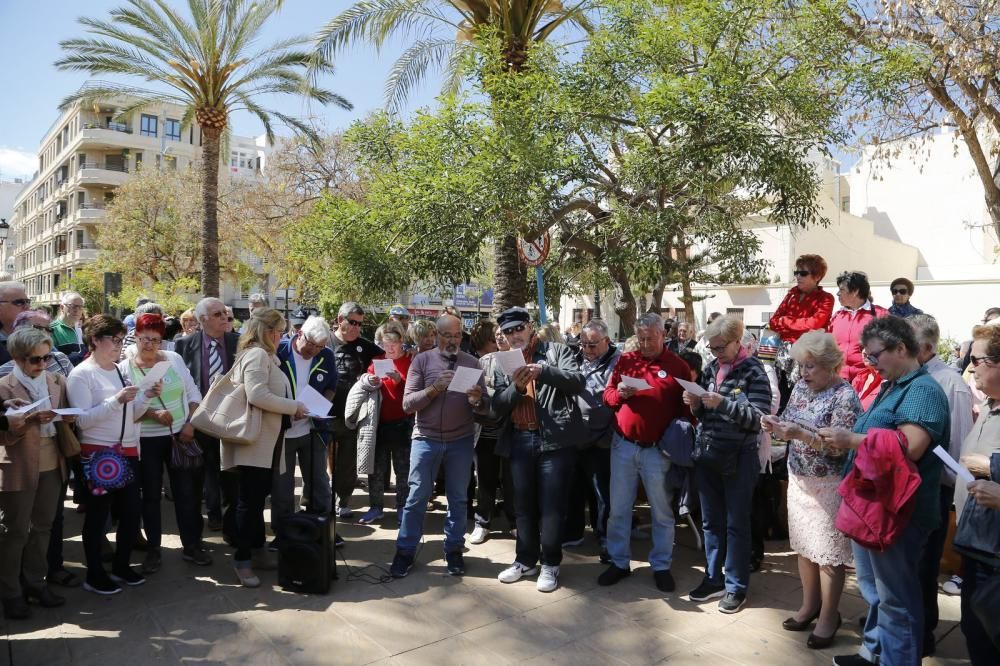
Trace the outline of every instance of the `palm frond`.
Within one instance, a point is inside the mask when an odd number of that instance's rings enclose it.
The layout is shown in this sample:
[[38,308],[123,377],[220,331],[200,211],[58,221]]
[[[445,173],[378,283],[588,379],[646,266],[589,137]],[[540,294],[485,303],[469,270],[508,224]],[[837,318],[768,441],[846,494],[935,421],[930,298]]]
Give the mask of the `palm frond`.
[[456,43],[453,39],[419,40],[408,47],[394,63],[384,86],[384,94],[387,108],[392,112],[398,111],[409,94],[427,75],[431,68],[440,69],[448,62],[456,47]]

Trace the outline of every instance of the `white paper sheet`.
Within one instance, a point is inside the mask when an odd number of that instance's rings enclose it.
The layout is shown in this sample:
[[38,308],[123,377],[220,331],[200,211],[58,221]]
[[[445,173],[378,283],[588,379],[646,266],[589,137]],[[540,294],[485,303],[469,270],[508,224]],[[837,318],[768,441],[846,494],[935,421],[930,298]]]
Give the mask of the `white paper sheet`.
[[622,375],[621,378],[622,383],[631,388],[641,391],[654,388],[643,379],[624,375]]
[[680,386],[693,395],[700,397],[708,392],[703,387],[693,382],[674,377],[674,379]]
[[954,472],[959,479],[966,483],[972,483],[975,479],[967,469],[963,467],[945,450],[940,446],[936,446],[933,451],[944,463],[944,464]]
[[141,391],[148,390],[153,387],[155,383],[161,380],[165,375],[171,366],[170,361],[162,361],[157,363],[151,368],[147,370],[138,385]]
[[386,377],[387,375],[395,370],[394,362],[390,359],[377,359],[373,362],[374,364],[375,376],[380,377]]
[[45,397],[37,401],[22,407],[9,409],[6,413],[8,415],[15,415],[24,414],[29,412],[43,404],[49,402],[49,397]]
[[328,415],[332,408],[333,404],[315,389],[309,385],[305,385],[298,394],[297,401],[305,405],[309,411],[309,416],[315,418],[330,418]]
[[513,349],[506,351],[500,351],[496,352],[496,358],[497,362],[505,373],[512,377],[514,373],[517,369],[526,365],[522,351]]
[[84,414],[86,412],[82,409],[78,408],[62,408],[53,410],[56,414],[64,416],[79,416]]
[[480,368],[460,367],[455,368],[455,373],[448,387],[448,391],[467,393],[471,388],[477,384],[483,372]]

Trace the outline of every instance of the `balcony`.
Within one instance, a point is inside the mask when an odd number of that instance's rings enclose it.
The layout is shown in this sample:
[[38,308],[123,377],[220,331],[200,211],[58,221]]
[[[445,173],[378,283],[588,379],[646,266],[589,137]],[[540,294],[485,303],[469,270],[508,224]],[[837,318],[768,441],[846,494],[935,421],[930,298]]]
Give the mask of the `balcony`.
[[94,162],[86,162],[81,164],[78,171],[79,181],[81,185],[104,185],[119,186],[125,183],[128,178],[128,167],[118,164],[114,164]]
[[100,203],[85,203],[78,206],[73,216],[74,223],[90,223],[102,221],[105,218],[106,212],[104,204]]

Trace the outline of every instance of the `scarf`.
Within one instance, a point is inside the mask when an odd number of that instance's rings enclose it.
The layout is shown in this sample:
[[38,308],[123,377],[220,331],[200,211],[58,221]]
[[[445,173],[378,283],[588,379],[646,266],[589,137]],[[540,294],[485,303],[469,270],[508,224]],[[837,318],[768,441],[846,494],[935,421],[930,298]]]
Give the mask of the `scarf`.
[[[36,378],[32,378],[26,375],[15,362],[13,370],[13,374],[19,382],[28,392],[31,403],[36,402],[44,398],[48,399],[49,395],[46,374],[44,371]],[[56,429],[53,422],[45,423],[39,425],[41,437],[55,437],[56,433]],[[50,400],[50,409],[53,407]]]
[[747,349],[741,344],[738,352],[732,363],[724,363],[720,362],[717,370],[715,380],[716,390],[717,392],[730,372],[749,357]]

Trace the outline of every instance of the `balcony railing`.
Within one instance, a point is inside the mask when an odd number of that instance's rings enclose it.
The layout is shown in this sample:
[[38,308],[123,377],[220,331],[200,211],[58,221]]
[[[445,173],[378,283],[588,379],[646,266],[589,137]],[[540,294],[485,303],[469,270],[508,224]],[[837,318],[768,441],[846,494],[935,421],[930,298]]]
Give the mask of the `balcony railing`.
[[77,208],[80,210],[105,210],[105,204],[101,202],[86,202],[78,204]]
[[120,164],[115,164],[92,162],[85,162],[80,164],[79,170],[90,169],[100,169],[124,173],[129,173],[128,167]]
[[82,129],[105,129],[118,132],[130,134],[132,133],[132,129],[127,124],[123,123],[109,122],[111,123],[85,123]]

